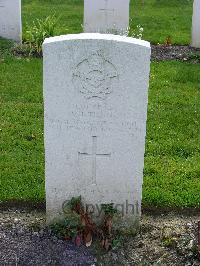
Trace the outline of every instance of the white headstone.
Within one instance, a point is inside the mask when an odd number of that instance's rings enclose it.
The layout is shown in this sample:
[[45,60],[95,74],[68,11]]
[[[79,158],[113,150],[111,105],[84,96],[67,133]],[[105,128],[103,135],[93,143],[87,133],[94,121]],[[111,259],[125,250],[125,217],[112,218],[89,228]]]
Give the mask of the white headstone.
[[146,127],[148,90],[150,63],[150,43],[127,37],[92,33],[88,34],[69,35],[46,39],[43,45],[44,65],[44,93],[45,127],[46,177],[46,193],[47,215],[48,221],[52,221],[62,210],[62,202],[81,195],[84,204],[94,204],[96,213],[101,208],[101,204],[120,204],[125,221],[135,222],[140,215],[142,191],[144,154]]
[[126,35],[128,34],[129,20],[129,4],[130,0],[84,0],[84,32],[90,32],[109,33],[113,34]]
[[193,8],[193,12],[192,27],[192,46],[195,47],[200,48],[200,0],[194,0]]
[[22,37],[22,33],[21,14],[21,0],[0,0],[0,37],[1,37],[14,40],[18,42],[20,42]]

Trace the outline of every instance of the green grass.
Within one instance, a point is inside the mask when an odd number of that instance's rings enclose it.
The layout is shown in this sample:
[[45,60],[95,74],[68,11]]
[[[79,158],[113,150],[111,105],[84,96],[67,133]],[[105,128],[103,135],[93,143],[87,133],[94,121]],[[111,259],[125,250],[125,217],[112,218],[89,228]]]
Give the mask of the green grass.
[[30,24],[31,25],[37,18],[41,19],[54,14],[59,18],[59,22],[57,30],[57,34],[59,35],[61,34],[78,33],[82,32],[83,16],[83,1],[81,0],[26,0],[22,0],[22,10],[24,33]]
[[143,7],[141,4],[141,0],[132,0],[131,16],[131,28],[134,28],[137,24],[141,24],[144,28],[144,34],[143,39],[147,40],[153,43],[165,43],[166,39],[169,35],[173,44],[190,44],[191,35],[192,15],[192,0],[144,0],[145,3]]
[[[139,23],[144,29],[143,39],[151,41],[153,43],[164,43],[167,37],[170,36],[173,44],[190,44],[192,13],[192,4],[193,0],[144,0],[144,6],[141,4],[143,0],[131,0],[130,17],[130,25],[133,30]],[[83,0],[22,0],[23,27],[24,33],[35,18],[44,18],[55,13],[60,18],[58,27],[57,34],[65,34],[82,32],[83,16]]]
[[[146,147],[144,177],[143,198],[143,204],[154,206],[193,207],[200,206],[200,136],[199,132],[200,114],[200,64],[178,62],[173,61],[169,62],[151,63],[151,78],[150,83]],[[0,113],[0,201],[13,200],[31,200],[35,202],[44,201],[44,160],[43,127],[42,66],[42,59],[16,58],[9,54],[9,49],[13,43],[0,39],[0,102],[1,106]],[[140,0],[131,0],[131,28],[140,23],[144,28],[144,38],[153,42],[164,42],[167,36],[171,36],[173,43],[189,44],[190,40],[190,34],[192,7],[192,0],[146,0],[143,7]],[[82,31],[83,11],[83,0],[23,0],[23,26],[24,33],[35,18],[43,18],[55,13],[61,15],[56,34],[77,33]]]
[[164,62],[160,63],[153,63],[151,66],[151,78],[149,99],[147,137],[146,145],[144,190],[143,197],[144,203],[152,205],[165,206],[200,206],[200,136],[199,132],[200,118],[200,106],[199,102],[200,96],[200,64],[185,63],[177,62]]
[[[145,162],[145,171],[143,201],[145,205],[162,206],[200,206],[200,136],[199,132],[200,112],[199,100],[200,96],[200,64],[173,62],[154,62],[151,66],[151,79],[149,100],[148,121]],[[0,200],[20,199],[38,201],[44,201],[44,158],[43,135],[43,114],[42,91],[42,59],[20,59],[7,57],[1,64],[0,73],[1,108],[0,113],[0,146],[1,152],[0,167],[1,171],[0,184]]]
[[1,154],[0,161],[0,200],[17,199],[31,199],[38,201],[44,198],[44,173],[43,126],[42,89],[42,64],[41,60],[35,59],[8,59],[1,63],[0,74],[0,87],[1,95],[0,102],[1,106],[0,115],[0,150]]

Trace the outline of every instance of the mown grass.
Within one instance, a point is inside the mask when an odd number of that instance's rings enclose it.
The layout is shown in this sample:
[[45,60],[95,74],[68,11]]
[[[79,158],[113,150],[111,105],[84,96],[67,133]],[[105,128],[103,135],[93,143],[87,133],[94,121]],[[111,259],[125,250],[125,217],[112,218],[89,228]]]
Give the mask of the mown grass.
[[200,64],[185,63],[179,62],[168,62],[156,63],[151,64],[151,76],[149,100],[146,149],[145,164],[145,172],[143,200],[145,204],[161,206],[200,206],[200,136],[199,132],[200,120],[200,106],[199,102],[200,96]]
[[0,63],[0,102],[1,106],[0,113],[0,193],[0,200],[18,199],[39,201],[44,198],[44,168],[43,131],[43,118],[42,95],[42,61],[37,59],[21,59],[9,58]]
[[[149,98],[148,119],[145,161],[143,196],[143,204],[154,206],[186,206],[191,207],[200,206],[200,136],[199,132],[200,112],[199,100],[200,96],[200,64],[173,62],[154,62],[151,66],[151,77]],[[0,86],[1,96],[0,101],[1,105],[0,114],[0,149],[1,153],[0,162],[0,201],[13,200],[31,200],[35,202],[44,201],[44,157],[43,134],[43,113],[42,90],[42,59],[21,59],[8,56],[0,62]]]
[[[190,207],[200,206],[200,136],[199,132],[200,114],[200,106],[199,102],[200,94],[200,64],[172,62],[154,62],[151,66],[151,78],[150,83],[148,116],[143,195],[143,205],[159,206]],[[10,55],[9,49],[13,43],[0,39],[0,46],[0,153],[0,201],[13,200],[31,200],[35,202],[44,201],[44,160],[43,127],[42,68],[42,60],[30,58],[16,58]],[[186,44],[190,42],[190,34],[192,7],[192,0],[146,0],[143,7],[140,0],[131,0],[131,28],[140,23],[144,28],[144,38],[153,42],[164,42],[167,36],[171,36],[172,42]],[[55,13],[60,17],[56,34],[77,33],[82,31],[83,11],[83,1],[77,0],[23,0],[23,27],[24,33],[35,18],[42,18]]]
[[[132,30],[136,28],[136,25],[140,24],[144,29],[143,39],[150,41],[153,43],[164,43],[166,39],[170,36],[171,40],[173,44],[189,44],[191,36],[192,6],[193,0],[144,0],[144,5],[142,4],[142,0],[131,0],[130,15],[130,25]],[[22,0],[23,27],[24,33],[36,18],[45,18],[49,15],[56,14],[57,17],[60,17],[57,32],[58,36],[60,34],[79,33],[83,31],[82,27],[83,21],[83,0]]]

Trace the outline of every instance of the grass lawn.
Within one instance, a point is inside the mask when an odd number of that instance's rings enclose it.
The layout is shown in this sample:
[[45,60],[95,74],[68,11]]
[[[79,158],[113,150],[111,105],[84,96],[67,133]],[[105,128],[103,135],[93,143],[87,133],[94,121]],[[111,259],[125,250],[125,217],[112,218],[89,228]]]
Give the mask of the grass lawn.
[[[145,5],[142,5],[142,0],[131,0],[130,17],[130,25],[133,30],[139,23],[144,29],[143,39],[151,41],[153,43],[164,43],[167,37],[170,36],[173,44],[189,44],[191,36],[192,8],[193,0],[144,0]],[[57,17],[60,17],[57,34],[77,33],[82,32],[83,16],[83,0],[22,0],[23,27],[24,33],[35,18],[44,18],[51,14],[56,14]]]
[[146,204],[161,206],[200,206],[200,136],[199,132],[200,120],[200,106],[199,102],[200,96],[200,64],[176,62],[169,62],[151,63],[151,72],[148,113],[147,133],[144,178],[143,202]]
[[[200,114],[200,64],[178,62],[172,61],[170,62],[155,62],[151,64],[151,75],[149,95],[148,120],[144,176],[143,201],[144,205],[159,206],[188,207],[200,206],[200,136],[199,132]],[[43,134],[42,73],[42,60],[30,58],[16,58],[9,55],[8,47],[11,45],[8,41],[0,40],[0,155],[0,201],[13,200],[31,200],[37,202],[44,201],[44,157]],[[170,35],[173,43],[189,44],[190,40],[190,33],[192,13],[192,0],[144,0],[145,6],[141,5],[141,0],[131,0],[131,27],[141,24],[144,28],[144,38],[155,43],[162,43]],[[24,33],[35,18],[44,18],[50,14],[56,14],[61,16],[57,29],[57,34],[77,33],[82,31],[83,11],[83,0],[22,0],[23,26]]]
[[[149,98],[148,121],[145,162],[145,171],[143,201],[145,205],[162,206],[200,206],[200,136],[199,132],[200,112],[200,64],[173,62],[154,62],[151,66],[151,78]],[[31,200],[39,202],[44,200],[44,158],[43,135],[43,114],[42,91],[42,59],[22,59],[6,56],[4,60],[0,59],[0,101],[1,105],[0,114],[0,184],[0,201],[15,199]],[[1,49],[6,53],[7,42],[0,41]]]

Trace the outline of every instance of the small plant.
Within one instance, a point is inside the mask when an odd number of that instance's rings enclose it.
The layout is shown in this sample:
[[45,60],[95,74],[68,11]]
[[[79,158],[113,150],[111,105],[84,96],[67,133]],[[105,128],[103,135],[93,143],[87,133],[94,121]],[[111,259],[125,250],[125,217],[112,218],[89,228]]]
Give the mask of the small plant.
[[61,220],[50,226],[52,232],[59,238],[67,240],[73,240],[76,245],[85,244],[88,248],[92,243],[95,236],[100,240],[102,247],[107,250],[113,247],[116,248],[119,246],[119,236],[115,240],[112,233],[112,220],[114,216],[117,212],[117,210],[113,208],[113,204],[104,204],[101,206],[104,213],[104,217],[102,226],[98,227],[92,220],[88,213],[84,209],[83,205],[81,201],[81,197],[73,197],[70,201],[64,202],[63,206],[63,211],[65,215],[64,219]]
[[170,237],[172,238],[169,237],[164,239],[163,238],[162,242],[165,247],[171,248],[175,248],[177,244],[176,238]]
[[112,248],[113,244],[116,246],[116,242],[113,238],[112,229],[113,223],[113,219],[114,215],[118,212],[113,206],[114,204],[112,203],[110,204],[102,204],[101,207],[104,213],[104,221],[101,233],[101,244],[104,249],[108,250]]
[[[114,26],[112,26],[108,29],[106,31],[102,31],[100,27],[97,31],[97,32],[102,33],[117,35],[128,36],[135,38],[142,39],[144,29],[143,28],[141,25],[137,25],[133,30],[130,26],[124,29],[120,28],[122,29],[117,28],[115,24],[112,25]],[[83,25],[82,26],[81,24],[82,28],[84,28]]]
[[45,19],[44,20],[40,19],[38,19],[35,21],[34,21],[32,26],[26,31],[24,39],[24,43],[29,49],[29,55],[36,55],[34,54],[41,56],[42,54],[42,45],[44,41],[45,38],[51,37],[55,35],[55,30],[57,23],[58,19],[57,19],[54,14],[53,16],[49,16]]
[[198,52],[194,53],[190,53],[188,56],[189,60],[194,60],[198,62],[200,62],[200,53],[196,53]]
[[163,43],[167,46],[171,46],[172,44],[172,40],[171,36],[167,36],[166,40],[165,38],[165,43]]
[[13,42],[9,40],[4,39],[0,37],[0,59],[2,59],[6,56],[9,56],[10,52],[11,49],[12,51],[13,43]]
[[[105,31],[107,32],[104,33],[109,34],[118,35],[122,35],[123,37],[123,35],[127,36],[128,35],[127,30],[121,29],[117,29],[115,24],[114,23],[113,27]],[[100,29],[97,31],[101,33],[101,29]]]
[[131,29],[130,26],[127,30],[127,35],[129,35],[131,37],[135,38],[142,39],[143,35],[144,29],[139,23],[134,29]]
[[115,216],[113,215],[117,213],[117,208],[116,210],[113,206],[115,205],[112,203],[108,204],[101,204],[101,207],[104,212],[105,215],[111,217]]
[[81,197],[74,197],[69,201],[64,203],[62,207],[65,216],[64,219],[52,225],[51,224],[51,229],[54,234],[55,234],[60,238],[68,240],[72,240],[74,241],[76,245],[85,244],[87,247],[91,245],[93,240],[93,235],[95,235],[96,226],[95,224],[90,217],[87,212],[85,212],[84,208],[81,202]]
[[64,219],[55,223],[50,226],[51,231],[55,234],[58,238],[66,240],[70,240],[74,238],[79,235],[79,232],[81,232],[82,228],[80,217],[80,216],[74,213],[70,213],[70,215],[66,215]]

